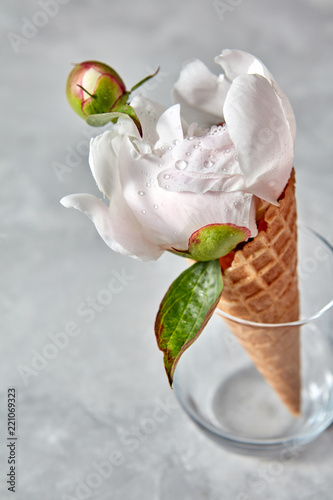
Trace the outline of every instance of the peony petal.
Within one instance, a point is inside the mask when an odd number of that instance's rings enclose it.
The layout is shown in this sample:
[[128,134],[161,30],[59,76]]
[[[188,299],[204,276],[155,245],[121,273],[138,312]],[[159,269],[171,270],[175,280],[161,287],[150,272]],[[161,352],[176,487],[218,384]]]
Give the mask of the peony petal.
[[220,55],[215,58],[215,62],[220,65],[225,75],[221,78],[227,80],[231,84],[234,79],[241,75],[252,74],[258,74],[266,78],[271,83],[273,79],[272,75],[258,58],[244,51],[225,49]]
[[93,195],[85,194],[77,194],[64,197],[60,202],[67,208],[75,208],[87,215],[93,222],[98,232],[107,245],[113,250],[122,254],[127,255],[145,260],[157,259],[164,251],[144,238],[143,232],[138,222],[124,203],[115,202],[111,204],[109,208],[100,200]]
[[[183,193],[182,197],[190,208],[186,222],[186,235],[190,229],[189,237],[199,228],[211,224],[233,224],[242,227],[248,228],[252,237],[257,236],[257,228],[255,218],[255,202],[251,194],[240,191],[227,193],[207,192],[204,194]],[[186,246],[181,246],[173,245],[177,248],[186,248]]]
[[227,175],[221,176],[220,174],[212,172],[207,173],[191,171],[178,172],[176,169],[167,169],[159,174],[158,179],[159,186],[165,190],[167,185],[169,190],[175,192],[205,193],[209,191],[226,192],[246,190],[246,181],[244,175]]
[[[256,233],[255,212],[253,206],[252,194],[239,191],[231,193],[209,192],[202,194],[193,194],[189,192],[183,192],[181,196],[166,183],[162,189],[157,180],[159,174],[165,175],[164,180],[169,180],[167,170],[163,170],[163,166],[176,165],[182,147],[190,147],[201,155],[211,153],[210,149],[203,153],[195,140],[202,140],[203,145],[205,138],[201,137],[191,141],[185,139],[170,149],[166,149],[164,154],[161,158],[153,153],[149,155],[135,156],[132,152],[133,145],[129,139],[124,143],[119,155],[120,173],[120,180],[126,202],[142,227],[147,239],[166,249],[173,247],[184,248],[190,235],[200,227],[214,223],[229,223],[250,228],[253,237]],[[244,181],[242,177],[242,183],[238,186],[244,186]],[[233,179],[234,183],[239,182],[239,179]],[[241,173],[238,163],[237,172]],[[225,146],[223,141],[220,136],[220,142]],[[193,168],[191,161],[188,168]],[[237,189],[235,185],[229,189]],[[230,178],[226,183],[231,182]],[[219,140],[218,135],[215,140]],[[211,141],[212,137],[207,138]]]
[[217,76],[212,73],[200,60],[195,59],[187,62],[182,69],[180,76],[173,89],[173,101],[181,104],[181,112],[188,123],[197,122],[203,127],[215,125],[223,121],[223,105],[229,85],[219,84]]
[[179,143],[184,137],[180,114],[180,106],[181,105],[177,104],[167,109],[160,117],[156,125],[156,131],[159,137],[159,139],[155,145],[155,149],[159,149],[168,145]]
[[293,140],[295,143],[296,129],[296,123],[294,114],[290,103],[287,97],[264,64],[258,59],[252,55],[243,51],[226,49],[220,55],[215,58],[215,62],[221,66],[224,72],[220,77],[221,85],[224,79],[231,84],[234,79],[241,75],[250,74],[257,74],[262,76],[268,80],[278,96],[282,107],[289,125]]
[[204,136],[188,138],[180,142],[176,147],[166,151],[163,157],[164,163],[167,167],[157,174],[158,183],[161,188],[179,192],[184,192],[203,193],[209,191],[233,191],[246,189],[246,182],[235,156],[235,148],[225,126],[219,127],[214,126]]
[[131,137],[132,142],[136,145],[136,150],[140,153],[148,153],[152,150],[149,145],[145,140],[145,137],[149,137],[149,143],[153,146],[158,139],[158,134],[156,130],[156,125],[161,115],[164,111],[164,107],[141,96],[137,96],[132,101],[132,105],[139,118],[144,130],[143,141],[139,136],[136,126],[132,121],[125,118],[118,120],[112,131],[107,131],[91,140],[90,145],[89,162],[91,170],[100,191],[109,198],[112,198],[112,193],[120,189],[120,185],[118,167],[118,161],[119,151],[127,137]]
[[[131,105],[135,111],[139,119],[142,126],[143,132],[143,136],[142,140],[148,143],[152,148],[159,138],[156,130],[156,126],[159,119],[166,109],[165,106],[162,105],[142,96],[138,95],[133,98],[131,102]],[[135,136],[139,138],[138,134]]]
[[291,105],[290,102],[285,94],[277,84],[274,80],[272,83],[272,85],[277,95],[279,96],[281,105],[284,110],[284,113],[287,120],[293,141],[293,144],[295,144],[296,132],[296,121],[294,113]]
[[286,184],[290,175],[293,159],[293,143],[289,127],[278,97],[269,83],[265,78],[259,75],[242,75],[235,79],[227,95],[224,107],[224,112],[230,136],[235,145],[241,170],[246,177],[248,189],[255,195],[268,201],[276,204],[278,198]]
[[113,190],[114,191],[120,188],[117,163],[118,162],[117,155],[119,147],[119,143],[123,140],[122,136],[117,135],[115,131],[108,131],[90,140],[89,162],[92,173],[99,189],[103,194],[109,198],[111,198]]

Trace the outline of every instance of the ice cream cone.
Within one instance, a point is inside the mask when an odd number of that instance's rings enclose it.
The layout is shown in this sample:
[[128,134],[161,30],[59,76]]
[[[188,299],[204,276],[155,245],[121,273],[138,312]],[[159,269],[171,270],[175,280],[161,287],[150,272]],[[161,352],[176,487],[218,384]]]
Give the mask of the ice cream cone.
[[[286,187],[279,200],[280,207],[270,205],[258,225],[259,233],[255,238],[227,257],[220,260],[224,276],[224,288],[218,308],[233,316],[257,323],[285,323],[299,320],[299,298],[297,274],[297,242],[295,180],[293,171]],[[258,370],[273,388],[292,413],[296,416],[300,414],[300,344],[298,327],[262,328],[253,327],[226,320],[230,329],[248,353]]]

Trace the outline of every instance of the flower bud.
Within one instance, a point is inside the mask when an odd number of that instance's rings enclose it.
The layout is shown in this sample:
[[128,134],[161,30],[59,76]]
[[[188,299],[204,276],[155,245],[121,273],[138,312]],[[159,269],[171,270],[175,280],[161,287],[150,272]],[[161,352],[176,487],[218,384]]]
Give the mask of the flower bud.
[[69,103],[76,113],[85,119],[87,116],[109,112],[123,95],[126,94],[125,101],[128,95],[124,84],[121,78],[112,68],[105,64],[97,61],[86,61],[74,66],[67,79],[66,93]]

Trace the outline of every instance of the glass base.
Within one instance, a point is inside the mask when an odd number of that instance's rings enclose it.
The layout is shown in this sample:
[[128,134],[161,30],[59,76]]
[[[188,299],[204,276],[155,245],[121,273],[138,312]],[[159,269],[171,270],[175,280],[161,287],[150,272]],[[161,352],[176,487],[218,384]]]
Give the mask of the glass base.
[[295,419],[281,404],[276,394],[268,385],[253,365],[238,372],[231,376],[218,387],[211,403],[211,407],[212,415],[216,425],[229,430],[237,436],[245,438],[269,439],[275,436],[284,436],[296,426]]
[[[286,457],[313,440],[333,422],[333,361],[332,310],[326,296],[322,296],[325,290],[323,279],[330,280],[326,290],[331,294],[332,272],[332,249],[313,233],[302,230],[306,233],[300,236],[300,265],[309,262],[309,255],[303,253],[315,251],[322,257],[309,281],[307,274],[301,275],[300,288],[302,299],[302,310],[304,319],[298,323],[290,323],[290,327],[300,328],[301,342],[301,370],[302,390],[301,395],[302,405],[301,414],[298,418],[292,415],[276,393],[257,370],[224,321],[215,315],[199,338],[183,355],[176,369],[174,380],[174,390],[177,398],[187,413],[206,435],[222,446],[236,453],[268,457]],[[316,289],[316,300],[320,307],[317,312],[311,311],[312,316],[306,318],[306,313],[313,304],[313,289]],[[326,253],[317,251],[321,244]],[[315,274],[321,282],[316,284]],[[319,270],[318,265],[327,268]],[[310,289],[310,299],[306,291]]]

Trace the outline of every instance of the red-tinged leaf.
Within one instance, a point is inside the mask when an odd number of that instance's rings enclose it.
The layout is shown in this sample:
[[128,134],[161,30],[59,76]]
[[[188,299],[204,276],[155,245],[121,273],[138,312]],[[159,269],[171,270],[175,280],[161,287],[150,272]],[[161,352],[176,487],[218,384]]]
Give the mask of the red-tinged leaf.
[[184,351],[196,340],[212,315],[220,299],[223,287],[221,269],[218,260],[206,262],[198,262],[187,269],[173,282],[163,299],[158,312],[155,325],[155,332],[158,346],[164,353],[164,361],[166,372],[171,386],[172,384],[174,371],[179,360]]

